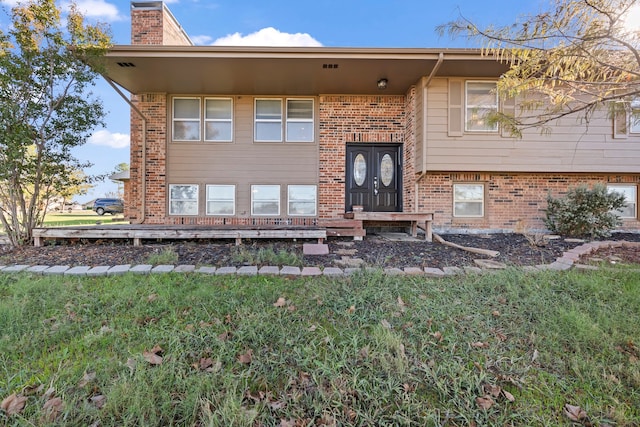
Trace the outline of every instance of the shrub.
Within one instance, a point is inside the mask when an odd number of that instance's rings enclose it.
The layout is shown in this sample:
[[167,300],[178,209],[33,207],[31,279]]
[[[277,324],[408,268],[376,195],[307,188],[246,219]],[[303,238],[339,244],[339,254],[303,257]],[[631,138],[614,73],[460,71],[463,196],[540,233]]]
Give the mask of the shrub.
[[550,193],[547,197],[547,206],[545,224],[552,232],[566,236],[599,238],[609,236],[611,230],[620,225],[621,221],[616,211],[625,206],[625,196],[615,192],[609,192],[604,184],[596,184],[591,190],[585,185],[581,185],[574,189],[570,189],[564,198],[553,198]]

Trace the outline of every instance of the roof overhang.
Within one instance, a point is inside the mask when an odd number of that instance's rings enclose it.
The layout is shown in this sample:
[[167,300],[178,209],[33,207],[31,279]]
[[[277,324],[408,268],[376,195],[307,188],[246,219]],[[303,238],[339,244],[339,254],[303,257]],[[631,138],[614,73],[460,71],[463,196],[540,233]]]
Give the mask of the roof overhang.
[[[113,46],[105,56],[104,75],[133,94],[154,92],[179,94],[264,95],[375,94],[403,94],[423,76],[430,74],[442,53],[444,59],[435,76],[450,76],[480,78],[498,78],[509,66],[483,54],[477,49],[307,48],[167,46]],[[377,82],[384,78],[389,82],[385,90],[378,89]]]

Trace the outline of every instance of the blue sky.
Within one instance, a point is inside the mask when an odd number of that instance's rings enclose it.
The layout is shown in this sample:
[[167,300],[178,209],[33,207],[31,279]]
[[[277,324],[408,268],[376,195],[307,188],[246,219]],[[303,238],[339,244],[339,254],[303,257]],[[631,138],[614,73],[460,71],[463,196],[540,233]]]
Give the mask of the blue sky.
[[[436,26],[455,19],[461,14],[482,26],[491,24],[506,25],[515,21],[519,16],[538,12],[545,4],[545,0],[490,0],[482,2],[475,0],[318,0],[314,1],[296,0],[220,0],[216,1],[198,0],[172,0],[165,2],[173,14],[196,44],[321,46],[340,47],[470,47],[464,39],[451,39],[447,36],[440,37],[435,30]],[[104,129],[97,129],[88,143],[76,151],[77,157],[95,163],[88,173],[101,174],[113,171],[117,164],[129,161],[129,107],[102,79],[94,89],[109,112]],[[89,20],[105,22],[111,25],[115,44],[130,44],[130,1],[77,0],[76,3]],[[77,198],[80,202],[103,196],[110,191],[115,191],[116,185],[107,180],[95,186],[88,195]],[[0,17],[0,28],[6,31],[9,20],[4,12]],[[16,4],[17,0],[0,0],[4,10]],[[63,7],[68,7],[67,1],[60,3]]]

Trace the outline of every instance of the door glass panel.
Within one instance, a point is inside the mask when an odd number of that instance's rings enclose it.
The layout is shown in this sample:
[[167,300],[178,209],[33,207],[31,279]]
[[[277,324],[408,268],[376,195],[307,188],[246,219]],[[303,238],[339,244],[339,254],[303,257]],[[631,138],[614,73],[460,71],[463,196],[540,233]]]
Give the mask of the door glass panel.
[[367,167],[365,157],[360,153],[355,156],[353,167],[353,174],[356,185],[362,186],[365,180],[366,176],[366,171]]
[[381,159],[380,170],[382,184],[386,187],[390,185],[393,179],[394,175],[394,166],[392,158],[389,154],[385,154]]

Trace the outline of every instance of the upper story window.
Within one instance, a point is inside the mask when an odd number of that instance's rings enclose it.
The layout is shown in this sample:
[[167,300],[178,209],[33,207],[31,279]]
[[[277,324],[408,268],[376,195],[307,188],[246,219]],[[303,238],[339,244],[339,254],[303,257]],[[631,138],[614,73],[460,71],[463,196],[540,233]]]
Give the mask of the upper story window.
[[498,99],[495,81],[467,81],[465,87],[465,131],[478,132],[498,132],[498,123],[489,124],[487,121],[487,115],[498,111]]
[[[314,107],[312,99],[287,99],[285,103],[280,99],[261,99],[259,98],[255,100],[255,141],[260,142],[282,142],[283,140],[287,142],[312,142],[314,139]],[[283,106],[286,106],[286,111],[283,115]]]
[[181,98],[173,98],[173,126],[172,139],[176,141],[199,141],[201,138],[200,134],[201,124],[200,118],[201,114],[200,109],[200,98]]
[[204,123],[204,141],[219,142],[231,142],[233,139],[233,102],[231,98],[204,98],[204,112],[202,111],[203,99],[200,97],[173,97],[172,128],[172,141],[202,141],[203,128],[202,123]]
[[231,98],[205,98],[205,141],[231,142],[233,139],[233,103]]

